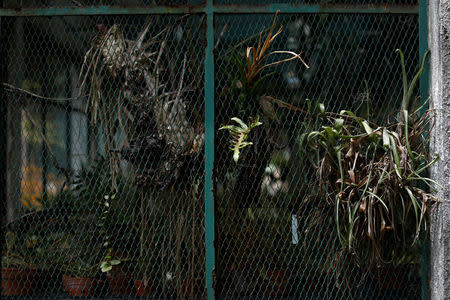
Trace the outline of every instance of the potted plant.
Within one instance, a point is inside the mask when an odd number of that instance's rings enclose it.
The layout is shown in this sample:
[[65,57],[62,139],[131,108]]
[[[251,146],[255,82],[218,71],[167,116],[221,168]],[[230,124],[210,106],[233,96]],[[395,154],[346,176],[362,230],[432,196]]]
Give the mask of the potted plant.
[[111,270],[107,271],[107,277],[109,285],[109,289],[111,294],[117,296],[124,296],[131,295],[134,287],[132,278],[124,267],[123,264],[119,265],[119,259],[113,259],[107,262],[113,266]]
[[[132,281],[134,285],[134,289],[136,297],[148,297],[162,288],[163,262],[166,256],[165,249],[160,248],[168,237],[165,230],[167,223],[167,218],[160,212],[163,210],[155,205],[159,205],[152,196],[146,193],[139,193],[139,199],[136,199],[135,211],[133,213],[136,217],[132,219],[135,230],[132,235],[134,239],[132,245],[135,251],[137,245],[137,251],[130,252],[130,271],[133,275]],[[161,193],[161,197],[165,197],[165,193]],[[152,208],[148,209],[151,202]],[[161,275],[158,280],[158,274]]]
[[[95,279],[90,277],[85,277],[84,275],[79,275],[72,271],[69,273],[64,273],[62,276],[62,285],[65,292],[72,296],[77,297],[89,297],[93,295],[96,288],[96,283],[97,283]],[[85,272],[80,269],[80,270],[82,274]]]
[[262,273],[260,278],[261,282],[260,281],[262,295],[266,297],[281,296],[286,295],[287,291],[287,284],[290,283],[289,280],[291,275],[289,269],[279,266],[281,267],[276,267],[268,268]]
[[101,213],[97,225],[100,229],[99,233],[102,240],[102,248],[105,254],[99,265],[102,272],[107,274],[107,277],[111,294],[118,296],[123,296],[130,295],[133,288],[130,278],[124,268],[120,265],[124,259],[118,253],[118,251],[114,251],[113,244],[111,237],[117,233],[114,229],[113,214],[116,207],[116,195],[115,193],[111,195],[105,195],[102,201],[99,202]]
[[[423,58],[419,70],[408,87],[403,55],[399,50],[402,64],[404,90],[400,110],[394,121],[378,124],[369,115],[365,118],[359,117],[351,111],[343,110],[339,113],[326,112],[324,106],[320,104],[318,117],[321,122],[320,128],[303,134],[305,145],[309,146],[311,161],[316,168],[320,191],[316,206],[320,209],[327,207],[326,213],[332,211],[336,234],[341,246],[341,251],[346,251],[351,254],[352,259],[356,259],[355,265],[369,270],[374,266],[379,267],[395,261],[400,263],[394,264],[401,269],[408,265],[400,262],[407,252],[419,242],[419,238],[422,228],[428,228],[428,215],[439,202],[427,189],[433,189],[437,184],[425,175],[427,170],[439,157],[431,158],[427,148],[429,132],[433,122],[433,111],[424,112],[423,107],[411,102],[413,91],[423,69],[426,54]],[[353,263],[346,260],[340,260],[340,263]]]
[[134,285],[135,295],[138,297],[143,297],[145,298],[150,296],[157,288],[157,284],[158,284],[155,280],[155,273],[153,269],[155,266],[155,264],[151,263],[152,259],[146,260],[142,258],[135,263],[134,276],[135,274]]
[[97,269],[97,265],[93,265],[80,259],[77,259],[71,263],[69,263],[63,268],[62,281],[62,285],[65,292],[72,296],[77,297],[88,297],[93,296],[99,282],[95,277],[95,274]]
[[[133,287],[132,278],[124,267],[121,259],[112,258],[111,254],[107,254],[104,261],[101,262],[100,267],[104,273],[106,272],[109,285],[109,289],[111,294],[117,296],[126,296],[132,294]],[[105,271],[106,268],[109,271]]]
[[14,232],[8,231],[5,237],[6,250],[2,257],[2,266],[1,273],[2,284],[1,282],[2,290],[2,296],[30,296],[34,294],[36,271],[32,263],[29,259],[29,255],[24,254],[20,252],[16,243],[16,236]]
[[[217,122],[222,125],[219,129],[216,147],[217,159],[221,163],[215,174],[217,181],[217,214],[220,215],[221,225],[217,229],[217,240],[220,249],[230,249],[217,252],[217,261],[220,266],[218,274],[217,289],[219,293],[236,297],[241,295],[282,294],[286,293],[287,282],[291,275],[283,262],[275,258],[278,250],[284,251],[277,244],[280,239],[290,243],[290,235],[278,234],[275,227],[267,229],[263,223],[258,231],[254,229],[267,215],[269,223],[273,223],[273,219],[269,219],[274,210],[266,207],[268,200],[280,204],[274,197],[278,187],[282,188],[281,180],[272,185],[266,167],[273,158],[273,153],[278,143],[280,118],[278,108],[301,111],[298,107],[268,95],[276,95],[270,85],[265,84],[267,80],[277,78],[269,71],[274,66],[297,60],[308,68],[299,54],[291,51],[273,50],[276,38],[283,31],[282,26],[277,28],[277,12],[270,27],[256,36],[257,43],[253,46],[247,46],[240,52],[241,45],[232,48],[225,60],[224,66],[231,66],[240,72],[234,72],[223,67],[224,74],[229,74],[227,82],[218,89]],[[252,261],[265,264],[264,268],[256,268]],[[231,282],[221,286],[225,278],[232,278]],[[223,150],[229,148],[233,151],[231,156]],[[226,134],[225,129],[231,134],[231,142]],[[290,220],[289,213],[285,219]],[[233,123],[229,124],[230,116]],[[243,242],[247,247],[241,247]],[[271,230],[266,234],[265,229]],[[251,211],[255,207],[259,208]]]
[[[128,239],[134,235],[131,228],[127,226],[132,217],[122,212],[123,205],[122,200],[126,200],[128,205],[136,200],[129,196],[135,194],[133,188],[122,174],[116,174],[116,190],[111,194],[112,175],[103,157],[97,157],[91,165],[83,167],[75,179],[70,191],[70,195],[64,199],[64,203],[70,201],[72,209],[67,216],[66,237],[64,243],[60,243],[59,264],[65,274],[63,279],[67,281],[76,278],[81,282],[78,286],[86,283],[86,295],[92,293],[98,280],[93,280],[100,275],[109,282],[109,293],[113,295],[131,295],[133,286],[126,270],[120,263],[126,260],[128,248],[134,250],[130,247]],[[116,249],[119,245],[125,251],[120,251]],[[97,195],[104,195],[100,201]],[[96,178],[95,182],[91,178]]]
[[80,297],[89,297],[93,295],[98,285],[102,281],[98,280],[99,270],[99,251],[91,244],[85,228],[80,228],[80,232],[76,234],[66,234],[61,240],[58,245],[58,255],[56,263],[61,271],[61,277],[63,290],[71,296]]

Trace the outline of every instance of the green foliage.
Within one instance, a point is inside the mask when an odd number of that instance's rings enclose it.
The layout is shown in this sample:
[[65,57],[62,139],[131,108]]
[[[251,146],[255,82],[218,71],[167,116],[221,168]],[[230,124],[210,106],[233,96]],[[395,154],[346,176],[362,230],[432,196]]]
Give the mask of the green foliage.
[[401,110],[402,115],[404,110],[410,110],[411,99],[412,97],[420,77],[424,69],[426,59],[430,52],[429,50],[423,55],[419,69],[408,86],[404,56],[403,52],[399,49],[395,50],[400,54],[401,61],[402,74],[403,94]]
[[59,241],[55,250],[57,253],[57,257],[55,264],[59,270],[69,275],[84,277],[95,277],[98,272],[98,263],[100,255],[100,248],[89,240],[89,237],[84,236],[87,234],[83,228],[84,234],[82,235],[75,233],[67,233],[63,235]]
[[251,130],[256,127],[263,124],[259,120],[259,116],[255,119],[250,118],[250,122],[248,126],[240,119],[234,116],[231,120],[235,121],[239,126],[233,125],[226,125],[219,128],[219,130],[228,129],[232,137],[230,149],[233,151],[233,160],[237,163],[239,159],[241,149],[249,145],[252,145],[252,142],[246,142],[247,138]]
[[316,117],[320,120],[320,128],[306,131],[301,137],[300,144],[303,153],[309,151],[309,158],[315,168],[319,185],[318,210],[329,212],[326,208],[333,208],[336,233],[341,245],[357,258],[359,263],[364,263],[368,266],[389,262],[406,263],[411,262],[412,247],[417,244],[422,229],[428,230],[429,223],[428,215],[439,202],[428,190],[434,190],[437,184],[426,175],[427,168],[437,162],[438,157],[430,157],[427,146],[434,116],[433,111],[422,112],[423,105],[419,107],[409,105],[414,88],[423,69],[426,54],[417,73],[409,86],[407,84],[403,54],[400,50],[404,91],[399,120],[394,123],[376,124],[347,110],[342,110],[339,114],[326,112],[323,104],[318,105]]
[[[89,165],[85,165],[75,177],[71,185],[54,196],[42,200],[44,211],[48,211],[57,216],[61,225],[56,228],[45,228],[41,235],[46,234],[42,247],[46,255],[37,260],[43,264],[50,264],[69,274],[89,277],[96,276],[99,270],[106,271],[124,259],[115,257],[115,249],[119,244],[126,247],[126,243],[122,243],[123,238],[133,240],[132,215],[124,212],[123,208],[137,205],[137,189],[132,183],[133,178],[120,174],[116,177],[117,185],[117,191],[111,195],[111,187],[112,177],[108,165],[103,157],[98,157]],[[103,199],[98,201],[98,195],[102,195]],[[55,231],[48,235],[48,230]]]
[[[262,40],[262,36],[263,32],[260,33],[257,47],[247,47],[244,58],[245,58],[245,64],[240,63],[241,67],[245,69],[240,73],[245,73],[242,84],[251,88],[254,82],[256,87],[264,78],[264,77],[258,79],[261,72],[266,68],[293,60],[298,59],[307,67],[306,63],[301,59],[300,55],[291,51],[271,51],[270,49],[275,39],[283,30],[283,26],[280,27],[276,33],[274,33],[277,18],[279,10],[277,11],[272,24],[263,43]],[[278,54],[287,54],[291,57],[273,62],[267,62],[268,58]]]
[[5,240],[6,250],[2,257],[2,267],[6,268],[15,267],[19,267],[23,268],[30,267],[33,265],[29,256],[26,250],[24,251],[24,245],[20,245],[17,242],[17,238],[15,232],[7,231],[5,235]]
[[60,235],[53,233],[47,233],[45,234],[37,230],[32,229],[25,232],[20,232],[20,234],[13,231],[7,231],[5,234],[5,244],[2,253],[2,267],[30,268],[49,269],[54,262],[56,256],[54,249],[60,238]]
[[369,261],[374,262],[389,261],[396,258],[417,241],[422,226],[429,227],[426,217],[438,202],[434,196],[426,191],[427,186],[431,188],[436,183],[424,175],[423,171],[436,162],[438,158],[430,159],[426,149],[427,140],[422,137],[429,135],[429,126],[433,116],[429,112],[419,117],[420,108],[409,115],[405,110],[404,119],[409,121],[399,127],[399,123],[382,126],[373,124],[349,111],[343,111],[339,114],[325,113],[322,117],[322,128],[308,133],[306,141],[313,153],[322,196],[328,206],[334,207],[334,217],[336,224],[336,232],[342,246],[352,252],[360,254],[368,249]]
[[[300,61],[306,68],[309,68],[301,57],[301,53],[283,50],[272,50],[273,45],[277,36],[281,34],[283,30],[283,25],[276,29],[278,12],[277,12],[274,17],[271,27],[259,33],[256,46],[247,46],[245,50],[241,52],[237,51],[237,47],[232,47],[227,57],[228,61],[225,65],[233,66],[233,69],[228,70],[224,70],[231,84],[231,96],[233,103],[229,103],[236,106],[236,113],[240,115],[245,114],[253,115],[267,112],[259,101],[259,97],[264,93],[262,87],[264,82],[269,78],[276,74],[276,72],[267,72],[267,70],[275,66],[296,60]],[[288,57],[274,60],[272,59],[281,55],[287,55]],[[267,32],[266,37],[262,36]],[[237,68],[238,72],[234,72]]]
[[[93,213],[98,213],[98,210],[89,209],[98,205],[98,196],[111,195],[111,190],[112,176],[105,158],[99,157],[93,161],[93,163],[82,168],[80,172],[76,177],[70,190],[71,196],[76,202],[71,204],[76,205],[72,211],[78,214],[82,214],[86,211]],[[125,174],[118,174],[116,177],[117,189],[114,193],[116,198],[111,203],[111,207],[109,211],[110,217],[116,225],[124,225],[130,223],[131,216],[122,212],[123,205],[135,205],[138,201],[138,189],[133,183],[133,178]]]
[[102,247],[107,249],[106,254],[104,258],[100,263],[100,268],[102,272],[108,272],[112,270],[113,266],[121,263],[120,259],[112,259],[113,248],[110,244],[110,235],[114,234],[114,232],[110,226],[105,226],[106,222],[111,223],[110,214],[110,201],[114,201],[116,195],[112,194],[111,196],[107,195],[104,196],[104,201],[99,203],[102,207],[102,215],[100,221],[97,225],[100,229],[100,234],[103,238]]

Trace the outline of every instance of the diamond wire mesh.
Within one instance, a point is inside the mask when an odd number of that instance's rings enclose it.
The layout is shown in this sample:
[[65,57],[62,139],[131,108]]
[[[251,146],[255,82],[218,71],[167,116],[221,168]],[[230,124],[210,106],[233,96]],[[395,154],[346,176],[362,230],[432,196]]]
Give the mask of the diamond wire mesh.
[[[418,4],[418,0],[306,0],[300,1],[284,0],[280,0],[276,3],[295,3],[300,4],[298,3],[307,4],[323,4],[327,5],[332,4],[360,4],[364,5],[371,4],[382,4],[409,5]],[[216,0],[214,4],[254,4],[254,1],[248,0],[239,1],[237,0]],[[266,0],[258,0],[258,4],[270,4],[274,1]]]
[[[9,211],[5,245],[2,250],[2,296],[32,295],[49,297],[80,296],[116,297],[133,295],[162,298],[204,297],[204,262],[203,137],[204,108],[203,95],[204,17],[193,16],[116,16],[94,17],[9,18],[2,21],[3,34],[7,35],[8,71],[7,82],[15,88],[7,87],[8,123],[8,191]],[[24,274],[15,275],[17,269]]]
[[78,7],[94,5],[116,6],[131,7],[141,6],[158,5],[164,6],[165,5],[193,5],[204,4],[206,0],[130,0],[81,0],[83,1],[77,0],[28,0],[24,1],[16,0],[5,0],[3,4],[3,8],[40,8],[44,7],[48,8],[55,7]]
[[[231,123],[230,119],[237,116],[247,123],[250,117],[261,116],[262,126],[252,129],[247,140],[254,143],[243,150],[236,165],[232,160],[228,132],[219,130],[216,136],[216,225],[218,245],[216,255],[217,294],[229,299],[245,296],[262,298],[283,296],[294,299],[416,299],[421,297],[420,270],[416,267],[400,271],[409,275],[408,280],[393,271],[387,272],[383,269],[367,274],[354,264],[354,260],[338,251],[340,244],[336,236],[332,210],[328,207],[320,208],[316,172],[300,152],[299,141],[302,132],[311,128],[304,113],[275,105],[270,109],[252,108],[250,103],[262,95],[269,95],[307,111],[307,99],[325,103],[326,109],[336,112],[346,108],[362,115],[369,106],[373,118],[385,121],[399,105],[401,89],[401,75],[398,55],[393,51],[398,48],[407,52],[410,77],[418,61],[417,16],[359,15],[281,15],[277,21],[286,28],[278,37],[272,49],[301,52],[310,69],[295,61],[273,67],[274,74],[261,84],[259,89],[248,97],[242,96],[247,90],[242,86],[238,62],[234,62],[230,45],[236,45],[236,55],[243,58],[246,47],[256,45],[260,30],[270,27],[273,15],[221,15],[216,18],[216,40],[220,40],[216,57],[216,128]],[[242,43],[247,36],[255,38]]]
[[[8,223],[2,255],[2,279],[15,277],[22,285],[13,292],[52,298],[75,294],[74,287],[82,285],[81,294],[107,298],[140,296],[156,298],[205,297],[204,258],[203,139],[204,105],[203,101],[204,18],[199,16],[107,16],[99,17],[2,18],[2,30],[8,62],[7,83],[35,94],[7,89],[8,181]],[[301,113],[274,107],[278,123],[251,136],[257,154],[244,150],[237,166],[231,161],[228,132],[216,130],[215,150],[216,252],[215,286],[217,298],[260,297],[289,297],[293,299],[347,299],[350,295],[357,299],[412,299],[420,297],[420,273],[415,270],[364,275],[348,258],[333,256],[339,246],[331,217],[318,221],[326,212],[302,204],[304,199],[315,197],[313,170],[299,154],[298,135],[308,124]],[[310,70],[292,62],[275,67],[276,74],[264,83],[260,93],[276,97],[305,110],[306,98],[324,102],[329,110],[352,109],[363,112],[367,104],[369,87],[370,103],[381,120],[387,118],[398,103],[401,85],[398,57],[393,53],[396,48],[404,49],[410,75],[418,62],[418,16],[362,15],[282,15],[278,21],[286,27],[273,48],[302,52]],[[237,106],[231,86],[238,71],[231,62],[230,46],[245,40],[236,50],[241,56],[245,46],[255,44],[257,40],[246,40],[271,24],[273,15],[216,15],[215,47],[216,129],[236,116],[246,121],[245,109]],[[88,49],[97,59],[87,59],[86,90],[77,99],[84,77],[78,78]],[[148,51],[131,51],[149,20],[152,24],[144,40]],[[77,277],[95,279],[82,284],[65,280]],[[296,244],[292,242],[293,218],[298,226]],[[114,264],[108,276],[99,269]],[[36,96],[54,98],[75,98],[61,102]],[[272,121],[265,116],[262,128]],[[20,275],[12,275],[13,270],[20,270]],[[4,272],[6,265],[16,267]],[[406,282],[403,273],[410,274]]]

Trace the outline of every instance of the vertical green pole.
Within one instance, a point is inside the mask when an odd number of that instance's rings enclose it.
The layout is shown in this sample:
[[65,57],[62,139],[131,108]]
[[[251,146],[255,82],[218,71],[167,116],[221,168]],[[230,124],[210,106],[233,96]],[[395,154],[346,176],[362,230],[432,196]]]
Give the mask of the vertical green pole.
[[206,40],[207,44],[206,49],[206,53],[204,65],[205,69],[205,154],[206,158],[205,163],[205,228],[206,234],[205,238],[206,248],[206,279],[207,299],[211,300],[214,299],[213,280],[213,274],[215,263],[214,234],[215,226],[213,187],[214,146],[214,58],[213,54],[214,40],[213,0],[207,0],[206,5]]
[[[3,117],[0,120],[0,143],[2,147],[0,151],[0,167],[3,171],[0,175],[0,194],[1,208],[0,210],[1,218],[0,243],[3,245],[5,235],[2,228],[5,228],[7,217],[7,192],[6,188],[7,182],[6,177],[7,171],[7,166],[6,162],[7,156],[7,136],[7,120],[6,122],[7,114],[7,102],[6,95],[4,89],[0,89],[0,112]],[[6,57],[7,53],[6,48],[6,32],[2,26],[3,19],[0,16],[0,44],[2,45],[0,49],[0,82],[6,82],[6,64],[7,60]]]
[[[419,9],[419,63],[420,60],[428,49],[428,29],[427,6],[427,0],[420,0]],[[420,79],[420,92],[421,100],[424,101],[428,98],[429,94],[429,64],[426,62],[424,70]]]
[[[428,0],[419,0],[419,63],[420,60],[428,49],[428,23],[427,8]],[[429,243],[428,239],[424,236],[425,242],[422,251],[422,274],[421,278],[422,288],[422,299],[425,300],[429,298],[428,286],[429,260],[428,254],[429,248]],[[421,102],[426,101],[429,96],[429,73],[430,71],[428,63],[425,63],[424,70],[420,79],[420,96]]]

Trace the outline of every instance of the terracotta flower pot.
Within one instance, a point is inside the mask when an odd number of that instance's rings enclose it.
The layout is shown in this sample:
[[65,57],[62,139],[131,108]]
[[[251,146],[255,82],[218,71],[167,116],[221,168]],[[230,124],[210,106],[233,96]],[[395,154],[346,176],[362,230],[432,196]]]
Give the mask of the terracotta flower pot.
[[34,290],[35,286],[35,278],[36,270],[30,269],[8,268],[1,268],[1,285],[2,289],[1,296],[29,296],[33,295]]
[[266,278],[262,280],[261,290],[262,290],[264,296],[268,297],[271,296],[283,296],[286,292],[286,286],[289,279],[290,275],[289,271],[285,269],[276,269],[274,270],[268,270],[266,273]]
[[92,278],[72,277],[63,273],[62,278],[62,284],[65,291],[70,295],[76,297],[88,297],[93,295],[95,288],[96,284],[96,280]]
[[152,282],[148,281],[147,280],[147,284],[145,284],[144,280],[136,280],[134,281],[135,285],[135,292],[137,297],[149,297],[150,293],[152,292],[152,288],[153,288]]
[[132,279],[128,277],[123,274],[118,274],[112,275],[108,274],[107,279],[108,277],[109,286],[111,294],[118,296],[124,296],[131,295],[133,290],[133,283]]
[[183,294],[185,297],[189,297],[193,295],[194,297],[201,296],[204,292],[205,287],[204,280],[200,278],[195,278],[197,279],[189,280],[184,280],[182,283],[182,290]]

